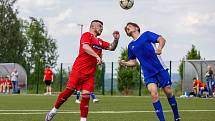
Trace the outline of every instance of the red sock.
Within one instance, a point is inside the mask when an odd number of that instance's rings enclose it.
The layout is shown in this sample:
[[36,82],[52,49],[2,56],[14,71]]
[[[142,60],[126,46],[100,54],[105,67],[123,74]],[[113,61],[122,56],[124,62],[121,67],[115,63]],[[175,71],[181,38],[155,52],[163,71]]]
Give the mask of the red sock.
[[73,89],[66,88],[63,92],[60,93],[56,102],[55,103],[55,108],[58,109],[59,109],[62,104],[72,95],[73,91]]
[[80,109],[81,117],[86,118],[87,118],[88,113],[88,109],[89,105],[90,95],[88,94],[82,94],[82,98],[80,106]]

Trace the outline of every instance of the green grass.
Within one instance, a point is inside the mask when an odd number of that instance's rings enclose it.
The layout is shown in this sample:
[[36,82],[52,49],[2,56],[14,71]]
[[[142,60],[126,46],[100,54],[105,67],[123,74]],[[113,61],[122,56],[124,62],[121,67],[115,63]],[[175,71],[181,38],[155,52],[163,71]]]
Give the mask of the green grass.
[[[154,112],[143,112],[123,113],[119,111],[153,111],[151,103],[151,99],[148,97],[124,97],[98,96],[99,99],[101,99],[101,102],[94,104],[90,103],[90,113],[87,121],[158,121],[156,116]],[[29,95],[0,95],[0,121],[44,121],[45,113],[52,108],[57,96]],[[215,99],[201,99],[197,98],[187,99],[183,99],[177,98],[179,108],[181,117],[182,117],[182,121],[214,121],[215,105]],[[59,113],[56,116],[53,121],[79,121],[79,105],[74,103],[74,97],[71,97],[61,108]],[[166,121],[173,121],[173,116],[170,106],[165,98],[160,98],[164,110],[169,112],[165,112]],[[101,111],[116,111],[111,113],[105,112],[107,113],[101,113]],[[192,111],[188,110],[205,110],[200,112]],[[37,114],[19,114],[21,113],[39,113]],[[77,112],[75,113],[63,113],[65,112]],[[37,111],[27,111],[29,110],[39,110]],[[18,114],[9,114],[10,113],[20,113]],[[8,114],[2,114],[7,112]]]

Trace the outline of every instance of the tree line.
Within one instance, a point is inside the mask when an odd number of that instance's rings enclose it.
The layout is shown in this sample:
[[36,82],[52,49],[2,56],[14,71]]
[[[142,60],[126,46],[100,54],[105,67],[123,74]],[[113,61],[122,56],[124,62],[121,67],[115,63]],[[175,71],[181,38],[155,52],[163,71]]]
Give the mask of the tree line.
[[35,76],[39,73],[43,74],[44,64],[48,64],[54,67],[56,65],[58,56],[56,41],[56,40],[49,35],[45,25],[42,19],[41,18],[29,17],[29,19],[28,20],[24,19],[18,17],[18,10],[14,6],[17,0],[0,0],[0,59],[0,63],[17,63],[23,66],[25,69],[28,75],[28,77],[33,78],[29,80],[35,80]]

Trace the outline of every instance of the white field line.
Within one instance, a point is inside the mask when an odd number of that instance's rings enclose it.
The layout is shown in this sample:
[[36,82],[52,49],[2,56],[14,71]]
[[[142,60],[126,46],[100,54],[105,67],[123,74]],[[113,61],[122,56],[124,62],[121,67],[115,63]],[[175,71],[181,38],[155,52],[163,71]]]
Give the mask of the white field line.
[[[18,115],[22,114],[23,115],[41,114],[45,114],[50,110],[0,110],[0,115]],[[95,114],[122,114],[137,113],[154,113],[154,111],[92,111],[88,113]],[[215,110],[179,110],[179,112],[215,112]],[[62,110],[57,113],[64,114],[78,114],[81,112],[77,111],[66,110]],[[164,110],[164,112],[173,112],[170,110]]]

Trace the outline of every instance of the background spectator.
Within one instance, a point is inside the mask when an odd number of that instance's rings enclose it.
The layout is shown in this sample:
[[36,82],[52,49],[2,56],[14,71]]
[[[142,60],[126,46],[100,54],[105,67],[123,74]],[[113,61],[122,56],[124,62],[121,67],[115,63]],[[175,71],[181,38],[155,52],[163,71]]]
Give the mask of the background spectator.
[[53,73],[49,65],[46,65],[46,68],[44,72],[44,77],[43,81],[45,82],[46,86],[46,93],[43,95],[51,95],[51,90],[52,92],[51,85],[52,81],[53,83]]
[[203,91],[205,90],[206,86],[203,82],[200,81],[202,80],[198,80],[195,76],[193,79],[193,85],[194,95],[199,97],[203,96]]
[[213,71],[211,66],[208,66],[208,70],[205,75],[207,85],[207,89],[209,93],[210,98],[212,95],[213,97],[212,91],[212,87],[213,75]]
[[12,91],[13,93],[17,93],[18,91],[18,73],[17,69],[14,68],[13,72],[11,74],[12,87]]

